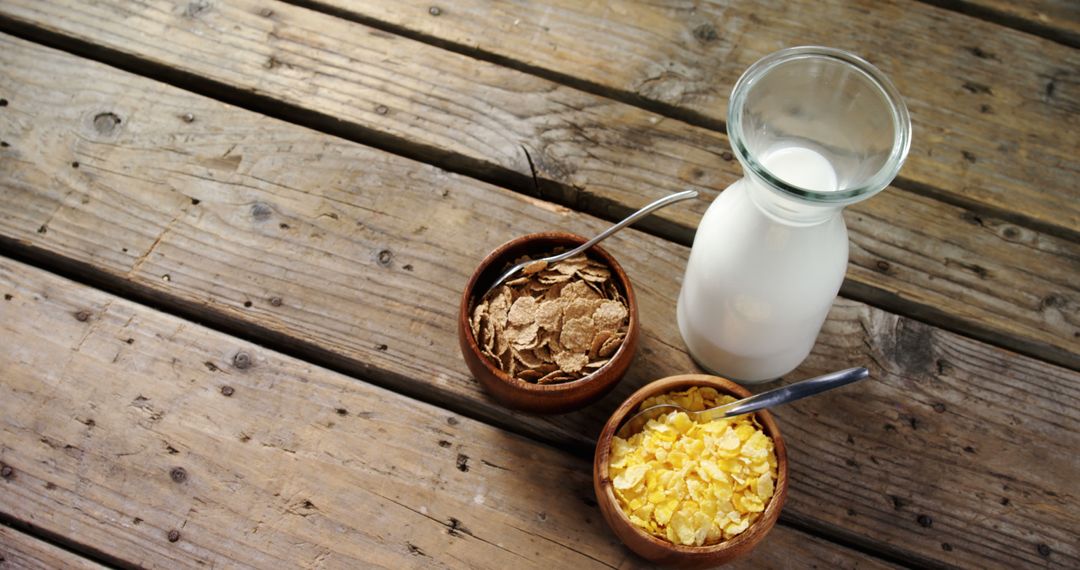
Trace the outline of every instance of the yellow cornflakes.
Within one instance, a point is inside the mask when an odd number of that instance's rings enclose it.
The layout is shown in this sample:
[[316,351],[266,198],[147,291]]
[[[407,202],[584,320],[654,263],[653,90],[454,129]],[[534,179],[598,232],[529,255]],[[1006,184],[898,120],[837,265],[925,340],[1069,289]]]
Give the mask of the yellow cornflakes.
[[[692,546],[717,543],[742,533],[761,516],[775,490],[777,466],[773,443],[750,414],[698,424],[683,412],[673,412],[648,422],[643,429],[626,440],[614,437],[609,466],[615,495],[621,508],[633,524],[654,535],[677,544]],[[691,411],[699,411],[733,401],[732,397],[720,394],[712,388],[693,387],[685,391],[669,393],[646,399],[640,409],[663,403],[675,403]]]

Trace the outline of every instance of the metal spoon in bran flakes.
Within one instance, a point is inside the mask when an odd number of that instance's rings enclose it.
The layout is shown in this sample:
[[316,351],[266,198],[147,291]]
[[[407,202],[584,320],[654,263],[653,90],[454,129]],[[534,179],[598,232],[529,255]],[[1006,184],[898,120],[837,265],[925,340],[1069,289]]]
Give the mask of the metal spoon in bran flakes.
[[585,251],[629,225],[654,211],[674,203],[696,197],[699,192],[695,190],[686,190],[662,198],[650,203],[580,246],[566,252],[534,260],[527,260],[512,267],[492,283],[480,298],[484,298],[490,292],[516,274],[523,271],[527,274],[535,273],[563,260],[573,257]]

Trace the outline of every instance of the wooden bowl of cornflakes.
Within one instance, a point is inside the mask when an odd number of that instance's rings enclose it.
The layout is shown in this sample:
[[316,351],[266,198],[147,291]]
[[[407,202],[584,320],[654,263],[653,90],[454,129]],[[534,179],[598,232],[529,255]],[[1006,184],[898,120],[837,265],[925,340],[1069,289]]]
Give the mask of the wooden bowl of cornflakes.
[[[594,488],[603,517],[620,540],[633,552],[654,563],[689,568],[709,567],[727,563],[749,554],[775,525],[788,493],[786,447],[772,415],[767,410],[699,425],[672,414],[646,426],[647,432],[622,440],[615,435],[624,420],[641,408],[674,401],[695,411],[723,401],[728,396],[738,399],[751,395],[745,388],[725,378],[699,374],[672,376],[650,383],[631,395],[611,416],[600,435],[594,458]],[[669,432],[673,439],[668,449],[663,449]]]
[[578,409],[603,397],[623,378],[633,358],[639,333],[638,313],[633,289],[625,272],[611,254],[596,245],[584,254],[548,267],[535,267],[484,296],[490,284],[511,266],[525,258],[534,259],[573,248],[586,242],[587,238],[567,233],[550,232],[526,235],[507,242],[485,257],[470,279],[461,299],[459,319],[459,345],[469,370],[492,397],[507,407],[535,413],[561,413]]

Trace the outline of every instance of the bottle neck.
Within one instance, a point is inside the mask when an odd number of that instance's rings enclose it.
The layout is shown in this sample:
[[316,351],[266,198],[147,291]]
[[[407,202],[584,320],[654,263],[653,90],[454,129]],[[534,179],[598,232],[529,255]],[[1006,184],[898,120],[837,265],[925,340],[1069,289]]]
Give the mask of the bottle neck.
[[810,226],[822,224],[832,219],[841,213],[843,206],[817,203],[809,201],[799,197],[784,194],[780,191],[769,187],[768,183],[748,171],[742,181],[746,188],[746,192],[755,206],[762,212],[775,221],[789,226]]

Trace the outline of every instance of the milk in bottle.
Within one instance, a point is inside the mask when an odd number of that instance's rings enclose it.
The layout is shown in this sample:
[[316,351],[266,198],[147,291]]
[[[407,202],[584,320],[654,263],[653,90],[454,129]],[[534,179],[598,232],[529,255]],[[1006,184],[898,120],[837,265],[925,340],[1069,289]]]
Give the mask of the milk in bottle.
[[899,169],[910,145],[910,124],[905,106],[888,80],[868,63],[848,53],[827,48],[807,47],[782,50],[756,63],[740,79],[733,92],[728,125],[732,146],[746,174],[715,198],[699,224],[678,301],[677,314],[680,332],[693,358],[708,371],[745,383],[768,381],[795,369],[808,355],[844,278],[848,257],[847,233],[842,214],[843,206],[866,198],[885,188]]
[[[806,357],[844,278],[847,260],[847,232],[838,210],[823,215],[816,224],[794,223],[755,204],[755,194],[769,191],[744,178],[722,193],[709,208],[699,226],[678,304],[679,329],[692,355],[704,367],[740,381],[759,381],[774,378],[796,367]],[[787,182],[821,191],[836,190],[836,175],[826,159],[811,149],[789,145],[775,150],[763,159],[763,164]],[[799,293],[791,293],[792,283],[798,283]],[[697,308],[688,314],[687,307]]]

